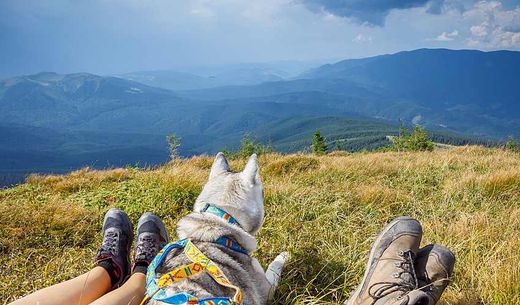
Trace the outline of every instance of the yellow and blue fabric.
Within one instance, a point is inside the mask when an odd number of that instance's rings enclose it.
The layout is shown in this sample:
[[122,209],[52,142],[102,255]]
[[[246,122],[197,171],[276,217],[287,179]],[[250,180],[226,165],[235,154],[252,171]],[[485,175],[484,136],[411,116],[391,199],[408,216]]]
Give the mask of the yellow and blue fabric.
[[249,252],[234,240],[226,236],[222,236],[212,243],[215,243],[226,247],[238,252],[248,255],[250,253]]
[[[221,218],[228,222],[228,223],[237,225],[237,226],[241,227],[237,220],[225,211],[213,205],[206,203],[203,209],[200,211],[201,213],[206,212],[212,214]],[[218,238],[214,243],[221,245],[236,251],[245,254],[249,254],[247,250],[238,244],[237,242],[230,238],[225,236],[221,236],[223,237]]]
[[[148,267],[146,279],[146,297],[140,304],[145,304],[148,300],[152,299],[169,304],[210,305],[242,305],[243,294],[240,288],[232,284],[218,266],[208,258],[188,239],[183,239],[176,242],[166,245],[157,255]],[[218,284],[231,289],[235,291],[233,298],[223,297],[217,297],[200,299],[186,292],[182,292],[171,295],[167,294],[165,288],[173,283],[186,279],[203,271],[207,272]],[[183,251],[192,262],[192,263],[177,268],[172,271],[162,275],[157,281],[156,278],[156,270],[161,264],[170,252],[175,249],[183,249]]]
[[[208,258],[192,243],[190,239],[183,239],[166,245],[156,256],[148,267],[146,278],[146,294],[141,304],[142,305],[152,299],[169,304],[208,305],[243,305],[243,296],[240,288],[232,284],[218,266]],[[217,297],[200,299],[186,292],[181,292],[170,295],[167,294],[165,288],[173,283],[183,280],[200,273],[204,271],[207,272],[211,278],[221,285],[235,291],[233,298],[225,297]],[[170,252],[176,249],[183,249],[184,254],[193,262],[180,267],[163,275],[156,281],[156,271]],[[232,239],[225,236],[223,236],[213,242],[244,254],[250,254],[245,249]],[[240,226],[236,220],[230,215],[224,211],[214,206],[207,204],[202,211],[211,213],[223,218],[230,223]]]
[[229,223],[238,225],[240,228],[241,226],[237,220],[228,213],[225,211],[211,204],[207,203],[206,203],[202,210],[199,212],[203,213],[204,212],[212,214],[217,216],[225,220]]

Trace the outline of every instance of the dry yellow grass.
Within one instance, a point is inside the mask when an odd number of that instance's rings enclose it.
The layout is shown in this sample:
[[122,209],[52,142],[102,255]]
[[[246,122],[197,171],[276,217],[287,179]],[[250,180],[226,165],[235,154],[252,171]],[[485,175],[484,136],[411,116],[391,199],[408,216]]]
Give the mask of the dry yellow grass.
[[[288,250],[292,255],[276,298],[276,304],[294,304],[339,303],[345,300],[362,275],[367,254],[376,235],[389,220],[400,215],[410,215],[420,220],[424,227],[423,244],[437,242],[447,246],[455,252],[457,259],[454,281],[444,295],[443,304],[520,304],[520,155],[499,150],[476,147],[464,147],[455,149],[418,153],[370,153],[340,154],[318,157],[303,155],[267,155],[260,158],[266,198],[266,220],[259,236],[260,248],[255,254],[265,266],[279,251]],[[27,183],[11,189],[0,191],[0,280],[0,299],[6,303],[21,295],[82,273],[92,267],[92,258],[100,242],[99,233],[104,212],[111,207],[123,208],[135,222],[143,211],[152,211],[162,216],[173,235],[176,221],[187,214],[207,177],[211,163],[210,157],[196,157],[188,160],[173,162],[160,168],[148,170],[120,169],[105,171],[81,170],[66,176],[31,176]],[[231,163],[233,170],[241,169],[246,161],[238,160]]]

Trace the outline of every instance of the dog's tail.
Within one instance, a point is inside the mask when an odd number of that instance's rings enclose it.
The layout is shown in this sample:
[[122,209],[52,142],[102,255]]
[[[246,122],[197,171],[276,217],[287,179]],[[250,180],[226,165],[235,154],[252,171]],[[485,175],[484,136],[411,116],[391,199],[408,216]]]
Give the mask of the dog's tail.
[[269,295],[268,299],[271,300],[273,299],[276,289],[279,283],[284,266],[286,262],[289,258],[289,252],[282,252],[275,258],[273,262],[271,262],[267,269],[265,273],[267,279],[271,286],[269,291]]

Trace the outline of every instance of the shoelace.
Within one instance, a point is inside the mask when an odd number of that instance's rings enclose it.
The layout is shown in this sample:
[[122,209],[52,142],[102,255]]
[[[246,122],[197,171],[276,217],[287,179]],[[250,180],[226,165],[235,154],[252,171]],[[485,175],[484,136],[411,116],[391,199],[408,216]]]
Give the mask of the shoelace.
[[137,255],[136,259],[141,260],[145,260],[149,262],[155,257],[158,251],[158,246],[157,248],[156,242],[154,238],[150,236],[144,236],[136,247],[136,251]]
[[[373,298],[374,302],[395,292],[401,292],[398,299],[403,299],[402,305],[407,303],[407,298],[405,298],[405,293],[418,288],[418,282],[414,267],[413,258],[414,254],[409,250],[405,251],[399,251],[397,256],[403,257],[401,261],[395,263],[395,266],[403,270],[393,274],[393,278],[399,278],[402,280],[398,282],[381,282],[373,284],[368,291],[369,295]],[[407,279],[403,278],[402,275],[407,275]]]
[[110,254],[115,255],[117,254],[118,244],[118,240],[119,234],[116,232],[110,231],[112,232],[107,232],[104,237],[103,242],[99,251],[100,254]]
[[451,279],[448,277],[444,278],[442,278],[435,281],[429,283],[425,285],[418,287],[418,289],[423,291],[428,294],[433,298],[435,299],[434,293],[437,293],[437,290],[440,289],[436,287],[436,284],[444,284],[445,282],[449,282],[445,285],[449,284],[450,281],[451,283]]

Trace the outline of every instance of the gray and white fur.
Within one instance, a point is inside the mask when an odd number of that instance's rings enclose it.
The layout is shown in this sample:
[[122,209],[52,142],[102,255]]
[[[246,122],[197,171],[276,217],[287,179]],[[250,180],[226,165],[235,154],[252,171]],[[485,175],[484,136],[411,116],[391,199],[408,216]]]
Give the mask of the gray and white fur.
[[[257,157],[254,153],[241,173],[232,173],[226,159],[222,153],[218,153],[212,166],[210,176],[201,193],[195,202],[193,212],[182,218],[177,225],[177,234],[180,239],[189,238],[210,259],[220,267],[231,283],[241,288],[244,298],[244,303],[251,305],[264,305],[273,295],[280,278],[283,267],[288,257],[288,253],[281,253],[269,266],[265,272],[256,258],[232,250],[212,242],[222,236],[226,236],[233,239],[249,252],[253,251],[257,248],[256,234],[261,228],[264,216],[263,190],[258,167]],[[179,292],[187,292],[199,298],[218,297],[233,297],[234,291],[220,285],[210,278],[207,273],[203,272],[188,279],[180,281],[166,288],[169,295]],[[181,250],[171,252],[157,272],[157,279],[161,275],[191,262]],[[227,212],[239,222],[240,226],[229,223],[215,215],[200,211],[205,207],[207,202]],[[149,304],[164,304],[153,299]]]

